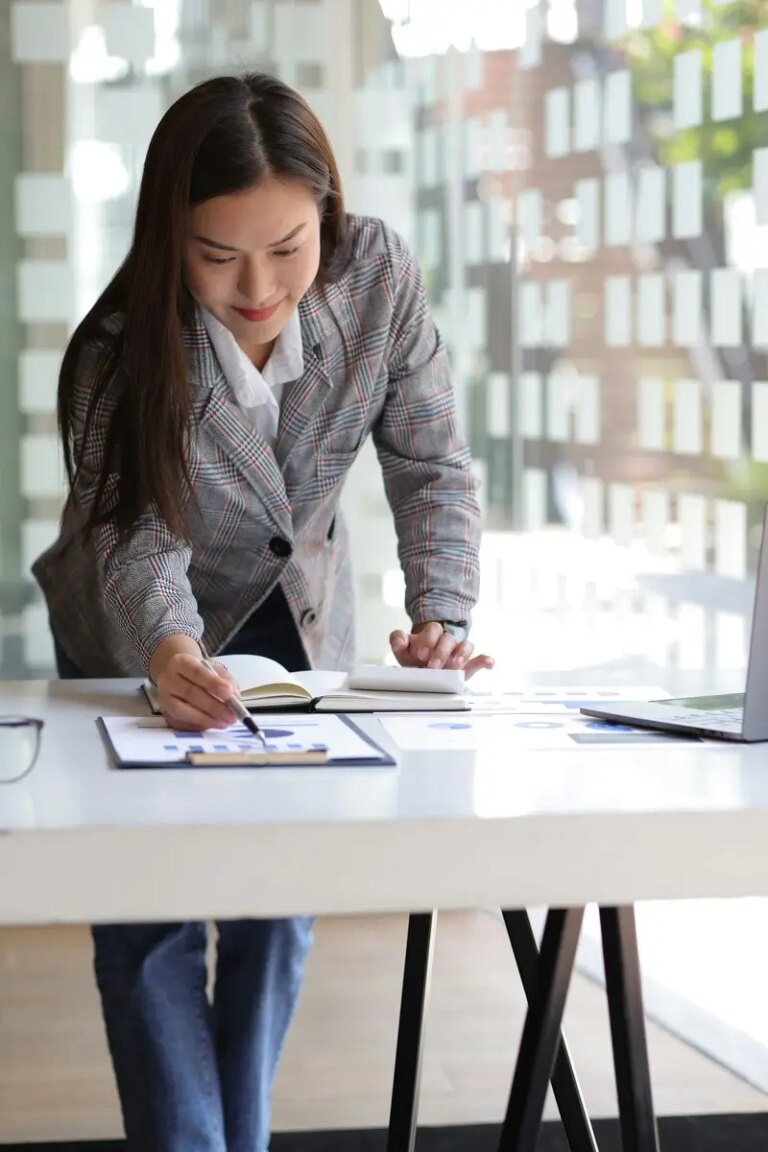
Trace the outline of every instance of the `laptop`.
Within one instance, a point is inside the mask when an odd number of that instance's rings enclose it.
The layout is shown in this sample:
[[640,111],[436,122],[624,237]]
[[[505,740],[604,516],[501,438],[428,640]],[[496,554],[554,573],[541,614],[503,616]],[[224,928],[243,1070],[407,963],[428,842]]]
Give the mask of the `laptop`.
[[756,742],[768,740],[768,504],[765,511],[756,582],[745,692],[741,693],[669,699],[580,708],[582,714],[611,722],[700,736],[742,742]]

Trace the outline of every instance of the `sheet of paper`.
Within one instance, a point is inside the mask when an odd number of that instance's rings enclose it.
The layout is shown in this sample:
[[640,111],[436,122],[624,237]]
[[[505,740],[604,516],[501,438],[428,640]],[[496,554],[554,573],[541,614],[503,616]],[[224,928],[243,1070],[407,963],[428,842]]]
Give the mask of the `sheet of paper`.
[[543,687],[526,686],[500,691],[474,691],[469,683],[466,690],[470,699],[472,712],[488,711],[526,714],[553,713],[563,715],[578,712],[579,708],[588,704],[595,705],[664,698],[670,695],[659,686],[642,685],[627,687],[622,686],[592,685],[580,687],[558,685]]
[[550,751],[555,750],[572,751],[579,748],[614,750],[618,747],[660,743],[679,740],[678,736],[610,723],[576,714],[546,716],[522,712],[515,715],[481,715],[449,719],[423,715],[388,715],[380,719],[388,734],[402,750],[473,751],[487,747]]
[[[210,730],[200,733],[169,729],[161,718],[105,717],[103,723],[121,760],[131,763],[164,764],[177,764],[184,761],[188,752],[227,753],[260,752],[263,744],[239,722],[224,730]],[[297,752],[326,749],[331,761],[360,760],[376,763],[382,760],[381,753],[338,716],[322,714],[259,714],[257,722],[266,739],[268,751]]]

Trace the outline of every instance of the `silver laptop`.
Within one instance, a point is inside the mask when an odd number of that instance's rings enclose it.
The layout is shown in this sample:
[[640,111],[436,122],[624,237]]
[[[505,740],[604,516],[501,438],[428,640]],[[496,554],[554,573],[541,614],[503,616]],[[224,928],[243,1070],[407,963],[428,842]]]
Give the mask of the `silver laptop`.
[[581,708],[583,714],[617,723],[742,742],[768,741],[768,504],[764,515],[763,530],[758,564],[745,693],[660,700]]

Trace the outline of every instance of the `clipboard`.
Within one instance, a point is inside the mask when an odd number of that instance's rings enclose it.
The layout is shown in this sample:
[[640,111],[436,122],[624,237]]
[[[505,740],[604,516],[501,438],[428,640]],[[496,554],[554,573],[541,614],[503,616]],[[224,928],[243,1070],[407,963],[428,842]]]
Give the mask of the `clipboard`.
[[[315,720],[339,738],[307,748],[263,748],[259,746],[215,749],[218,741],[227,741],[225,732],[213,738],[208,734],[179,733],[167,728],[162,720],[149,720],[144,717],[98,717],[96,723],[114,766],[119,770],[135,770],[239,768],[390,767],[397,763],[394,757],[346,716],[336,714]],[[143,729],[154,729],[155,733],[150,739],[136,741],[135,735]],[[305,723],[310,719],[304,715],[301,720]]]

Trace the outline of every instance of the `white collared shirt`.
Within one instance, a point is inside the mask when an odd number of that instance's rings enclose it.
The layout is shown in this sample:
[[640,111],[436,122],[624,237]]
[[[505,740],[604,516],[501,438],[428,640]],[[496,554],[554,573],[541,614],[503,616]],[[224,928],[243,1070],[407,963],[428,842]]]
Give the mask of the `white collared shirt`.
[[256,430],[273,447],[277,437],[280,406],[284,385],[297,379],[302,375],[304,366],[301,328],[298,310],[293,310],[278,337],[268,360],[261,372],[248,358],[240,347],[231,331],[201,305],[202,318],[221,368],[238,403],[248,416]]

